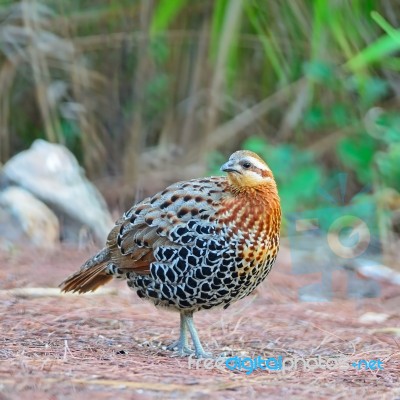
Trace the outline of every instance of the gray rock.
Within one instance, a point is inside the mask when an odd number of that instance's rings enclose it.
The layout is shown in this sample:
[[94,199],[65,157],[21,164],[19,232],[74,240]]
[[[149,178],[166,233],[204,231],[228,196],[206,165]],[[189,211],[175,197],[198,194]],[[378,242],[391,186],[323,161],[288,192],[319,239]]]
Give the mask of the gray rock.
[[36,197],[48,205],[60,217],[63,240],[79,242],[82,236],[82,231],[89,230],[97,241],[103,245],[109,231],[113,225],[113,221],[103,198],[97,189],[86,177],[83,170],[79,165],[76,159],[68,149],[61,145],[49,143],[43,140],[36,140],[29,149],[16,155],[5,164],[2,172],[4,177],[7,181],[26,189]]
[[7,240],[13,243],[19,244],[28,242],[34,246],[40,248],[54,248],[59,243],[60,233],[59,221],[56,216],[46,205],[24,189],[16,187],[10,187],[0,193],[0,235],[3,241]]

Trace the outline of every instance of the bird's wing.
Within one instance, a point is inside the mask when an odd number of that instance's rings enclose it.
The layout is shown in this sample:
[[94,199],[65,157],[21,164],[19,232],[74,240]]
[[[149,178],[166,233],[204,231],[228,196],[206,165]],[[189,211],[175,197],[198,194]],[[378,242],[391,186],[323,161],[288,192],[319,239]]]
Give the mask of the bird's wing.
[[[150,263],[156,260],[154,253],[160,247],[180,246],[189,244],[195,234],[199,234],[199,222],[206,224],[212,223],[220,201],[223,196],[227,195],[228,185],[226,177],[211,177],[175,183],[159,193],[142,201],[134,206],[120,218],[108,236],[107,246],[110,250],[111,260],[123,270],[130,270],[140,274],[150,274]],[[195,231],[195,222],[197,227]]]

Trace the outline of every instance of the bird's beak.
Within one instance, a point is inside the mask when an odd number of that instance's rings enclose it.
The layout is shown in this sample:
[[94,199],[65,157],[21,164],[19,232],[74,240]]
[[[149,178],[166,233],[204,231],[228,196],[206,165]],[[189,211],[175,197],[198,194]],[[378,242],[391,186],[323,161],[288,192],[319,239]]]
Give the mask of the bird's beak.
[[241,174],[240,170],[236,167],[234,162],[230,161],[227,162],[221,166],[220,170],[224,172],[231,172]]

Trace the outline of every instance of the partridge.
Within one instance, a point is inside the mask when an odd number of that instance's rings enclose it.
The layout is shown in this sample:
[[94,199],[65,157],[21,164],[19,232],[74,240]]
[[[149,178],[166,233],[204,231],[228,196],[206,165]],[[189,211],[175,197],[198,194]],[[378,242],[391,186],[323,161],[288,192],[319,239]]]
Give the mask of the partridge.
[[113,278],[126,279],[129,287],[135,291],[139,297],[151,301],[154,305],[180,312],[180,338],[168,348],[183,355],[192,353],[188,345],[188,330],[192,338],[196,357],[207,357],[199,339],[193,320],[193,312],[220,306],[226,308],[234,302],[250,294],[266,277],[274,263],[278,252],[281,218],[280,200],[273,174],[265,162],[256,153],[242,150],[232,154],[229,159],[220,169],[228,175],[196,179],[175,183],[163,191],[136,204],[119,219],[110,233],[105,247],[82,266],[80,270],[67,278],[60,286],[62,291],[83,293],[95,290]]

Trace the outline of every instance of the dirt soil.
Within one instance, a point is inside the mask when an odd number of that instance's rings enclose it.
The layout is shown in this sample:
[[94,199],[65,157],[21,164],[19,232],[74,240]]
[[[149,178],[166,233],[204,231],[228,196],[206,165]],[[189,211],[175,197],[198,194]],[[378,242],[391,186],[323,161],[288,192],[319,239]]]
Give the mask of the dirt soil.
[[[38,295],[15,293],[12,288],[54,288],[69,274],[76,270],[94,249],[78,251],[64,247],[51,253],[39,253],[25,248],[3,250],[0,254],[0,399],[150,399],[154,398],[227,399],[239,398],[298,399],[400,399],[400,286],[382,285],[380,298],[353,300],[346,299],[339,287],[345,285],[343,277],[338,276],[338,297],[332,302],[308,303],[298,301],[298,289],[305,284],[318,281],[318,274],[295,276],[291,274],[289,252],[283,247],[277,264],[267,280],[257,289],[256,293],[224,310],[201,312],[195,315],[196,324],[205,348],[216,356],[220,354],[255,357],[302,357],[308,359],[317,356],[335,358],[332,369],[305,367],[300,362],[294,371],[232,371],[225,367],[208,369],[214,365],[193,360],[190,367],[187,358],[179,358],[164,348],[178,337],[179,315],[161,310],[141,300],[122,282],[115,282],[108,286],[115,289],[114,294],[83,295],[49,295],[44,291]],[[380,360],[383,369],[358,369],[350,364],[363,360]],[[335,366],[335,360],[340,356],[347,357],[349,367],[346,371]]]

